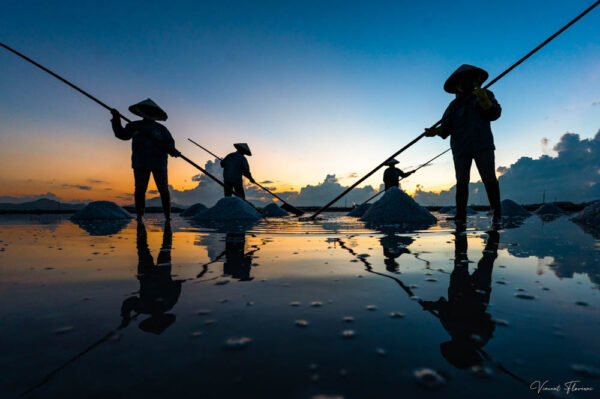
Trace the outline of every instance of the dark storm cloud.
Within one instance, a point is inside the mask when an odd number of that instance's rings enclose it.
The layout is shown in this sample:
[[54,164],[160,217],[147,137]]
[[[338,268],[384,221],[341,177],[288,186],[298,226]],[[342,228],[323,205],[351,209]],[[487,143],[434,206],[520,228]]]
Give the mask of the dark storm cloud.
[[[498,168],[500,185],[503,198],[509,198],[521,203],[534,203],[541,202],[545,192],[546,201],[561,201],[582,202],[600,199],[600,130],[593,138],[581,139],[579,135],[574,133],[565,133],[553,148],[558,154],[554,157],[544,155],[537,159],[529,157],[522,157],[508,167],[502,166]],[[423,205],[445,205],[454,203],[455,187],[438,194],[417,190],[414,198]],[[470,204],[486,204],[487,200],[484,187],[480,182],[470,184]]]

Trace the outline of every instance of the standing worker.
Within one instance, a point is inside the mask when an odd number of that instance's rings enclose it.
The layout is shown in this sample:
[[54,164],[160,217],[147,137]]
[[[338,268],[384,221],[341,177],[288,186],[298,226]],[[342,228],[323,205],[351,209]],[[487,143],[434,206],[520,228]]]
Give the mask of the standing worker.
[[155,103],[150,98],[129,107],[130,112],[143,118],[142,120],[134,121],[122,128],[120,114],[116,109],[110,110],[113,117],[111,121],[113,130],[116,137],[122,140],[132,140],[132,167],[134,172],[135,186],[135,206],[138,221],[142,219],[145,209],[145,196],[151,173],[160,194],[164,215],[168,221],[171,216],[171,207],[168,183],[167,161],[168,155],[176,157],[182,155],[175,148],[174,140],[166,127],[158,123],[167,119],[167,114]]
[[456,216],[452,218],[458,223],[464,223],[466,219],[471,164],[474,160],[485,187],[493,217],[493,223],[498,223],[501,218],[500,195],[499,185],[495,172],[494,152],[495,148],[490,122],[498,119],[501,114],[501,108],[491,91],[480,88],[481,84],[488,78],[488,74],[485,70],[466,64],[459,67],[446,81],[444,85],[444,90],[457,96],[446,109],[441,126],[426,130],[425,136],[432,137],[437,135],[445,139],[450,136],[456,176]]
[[224,187],[224,193],[225,197],[229,197],[234,193],[239,197],[243,199],[245,198],[242,176],[246,176],[253,184],[255,181],[251,174],[248,162],[245,155],[252,156],[249,146],[245,143],[237,143],[233,145],[238,150],[229,154],[219,163],[223,169]]
[[409,176],[415,172],[413,171],[406,173],[399,169],[394,166],[400,162],[395,159],[391,159],[385,162],[388,167],[384,172],[383,179],[386,192],[390,188],[395,187],[399,187],[399,177],[405,178]]

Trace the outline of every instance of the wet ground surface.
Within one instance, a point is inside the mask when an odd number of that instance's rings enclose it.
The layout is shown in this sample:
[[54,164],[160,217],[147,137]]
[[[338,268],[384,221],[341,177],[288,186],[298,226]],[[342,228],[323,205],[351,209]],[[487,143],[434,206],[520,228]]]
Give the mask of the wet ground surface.
[[[409,397],[414,398],[537,397],[529,386],[539,380],[543,393],[560,386],[559,397],[597,397],[600,390],[600,243],[564,217],[546,223],[535,216],[493,232],[485,215],[470,216],[466,232],[456,231],[451,223],[442,222],[429,228],[415,231],[390,227],[379,230],[368,229],[355,219],[329,214],[315,223],[289,217],[249,226],[195,226],[177,215],[169,229],[159,217],[147,217],[145,225],[77,226],[64,215],[0,217],[0,319],[2,323],[0,396],[103,398],[164,397],[232,398],[253,397],[304,398],[320,397],[369,398]],[[567,393],[564,384],[573,381],[576,392]]]

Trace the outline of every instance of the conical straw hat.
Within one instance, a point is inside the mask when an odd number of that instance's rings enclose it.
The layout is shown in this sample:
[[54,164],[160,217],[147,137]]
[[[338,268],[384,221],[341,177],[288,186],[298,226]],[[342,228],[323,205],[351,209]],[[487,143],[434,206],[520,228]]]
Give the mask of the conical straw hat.
[[132,113],[143,118],[154,120],[163,121],[167,120],[167,116],[166,112],[161,109],[155,102],[148,98],[136,104],[130,105],[129,109]]
[[464,64],[454,71],[446,81],[444,85],[444,89],[446,92],[454,94],[457,93],[456,86],[458,81],[465,76],[471,75],[476,77],[478,85],[481,85],[490,75],[484,70],[475,66]]
[[235,142],[234,147],[241,152],[246,155],[251,156],[252,154],[249,147],[246,143],[236,143]]

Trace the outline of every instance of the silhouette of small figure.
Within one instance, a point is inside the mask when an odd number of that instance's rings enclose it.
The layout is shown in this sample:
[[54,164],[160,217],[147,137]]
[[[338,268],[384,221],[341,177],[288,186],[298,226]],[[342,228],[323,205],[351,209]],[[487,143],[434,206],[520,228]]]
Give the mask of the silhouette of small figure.
[[245,252],[245,233],[227,233],[226,237],[225,260],[223,266],[223,273],[241,281],[250,281],[254,279],[250,276],[252,261],[252,254],[256,251]]
[[481,365],[483,360],[478,351],[492,338],[495,327],[490,314],[486,312],[491,293],[491,280],[494,261],[497,257],[499,234],[496,230],[488,232],[488,240],[476,270],[470,275],[468,270],[467,237],[458,230],[455,234],[455,253],[454,268],[451,274],[448,292],[448,300],[442,297],[437,301],[422,301],[423,309],[436,311],[443,326],[450,335],[451,340],[440,344],[440,350],[445,359],[458,368],[466,368]]
[[494,152],[495,148],[490,122],[498,119],[501,114],[501,108],[491,91],[479,87],[488,77],[488,73],[477,67],[465,64],[458,68],[446,81],[444,85],[444,90],[449,93],[455,94],[456,98],[449,104],[443,116],[443,121],[440,127],[426,129],[425,135],[431,137],[438,135],[444,139],[450,136],[456,176],[456,215],[452,218],[458,222],[465,222],[467,214],[466,210],[468,201],[471,164],[474,160],[485,187],[495,223],[499,222],[501,217],[500,196],[499,184],[495,172]]
[[156,104],[150,98],[129,107],[130,112],[144,119],[129,123],[123,128],[119,112],[115,109],[111,110],[112,118],[111,122],[115,136],[122,140],[132,140],[132,167],[134,172],[135,186],[135,207],[138,220],[144,215],[145,207],[145,196],[151,173],[160,194],[164,215],[169,220],[171,215],[171,206],[168,182],[167,161],[168,155],[176,157],[182,155],[175,148],[174,140],[166,127],[158,123],[167,119],[167,114]]
[[182,280],[173,280],[171,276],[171,256],[172,234],[170,223],[166,222],[164,228],[162,245],[155,264],[152,255],[148,246],[146,229],[143,223],[138,223],[137,232],[138,272],[137,277],[140,283],[139,295],[128,298],[123,302],[121,310],[123,328],[131,321],[131,312],[150,315],[150,317],[140,322],[139,327],[144,331],[159,334],[175,322],[176,316],[168,313],[178,301],[181,291]]
[[395,260],[403,254],[411,253],[407,246],[411,244],[414,240],[413,238],[394,235],[387,235],[379,239],[383,249],[383,253],[385,257],[384,262],[388,271],[393,272],[399,272],[399,263]]
[[395,159],[389,159],[385,164],[389,166],[384,172],[383,179],[386,190],[393,187],[399,187],[399,177],[405,178],[411,175],[413,171],[406,173],[394,166],[400,162]]
[[224,196],[229,197],[234,194],[241,198],[245,198],[242,176],[244,176],[254,183],[255,181],[251,174],[248,162],[245,155],[250,156],[252,155],[249,147],[246,143],[237,143],[233,146],[238,150],[229,154],[219,163],[223,169],[224,187]]

